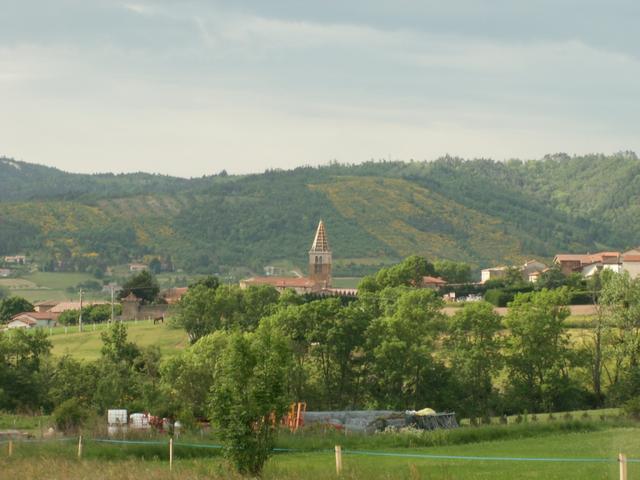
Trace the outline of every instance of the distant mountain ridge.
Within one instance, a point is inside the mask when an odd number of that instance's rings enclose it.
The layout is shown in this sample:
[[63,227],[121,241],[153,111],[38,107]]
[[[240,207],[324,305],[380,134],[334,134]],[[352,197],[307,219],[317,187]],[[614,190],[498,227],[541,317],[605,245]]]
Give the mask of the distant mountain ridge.
[[320,217],[325,221],[339,272],[354,274],[414,253],[433,258],[465,260],[477,267],[521,261],[530,257],[550,258],[558,252],[624,249],[640,245],[640,224],[635,221],[640,213],[640,162],[634,153],[625,152],[613,155],[549,156],[542,160],[498,162],[447,157],[431,162],[368,162],[357,166],[336,164],[315,168],[307,167],[242,176],[218,175],[189,179],[143,173],[90,175],[68,173],[52,168],[0,157],[0,256],[26,251],[41,263],[75,270],[121,263],[148,256],[170,257],[176,266],[189,271],[225,271],[238,266],[258,271],[267,263],[285,259],[303,267],[314,227]]

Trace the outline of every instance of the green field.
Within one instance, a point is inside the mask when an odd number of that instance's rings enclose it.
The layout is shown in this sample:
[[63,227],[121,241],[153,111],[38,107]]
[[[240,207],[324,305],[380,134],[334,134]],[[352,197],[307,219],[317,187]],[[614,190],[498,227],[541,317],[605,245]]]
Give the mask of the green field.
[[[323,479],[336,478],[333,444],[340,443],[343,447],[343,479],[485,479],[542,478],[549,480],[618,478],[617,454],[623,452],[630,458],[640,458],[640,428],[632,425],[623,426],[586,424],[582,430],[575,425],[567,429],[541,430],[529,437],[521,427],[488,427],[493,430],[511,431],[508,439],[444,445],[426,448],[406,446],[412,434],[384,434],[365,437],[332,435],[323,439],[318,433],[308,439],[306,432],[298,436],[286,435],[278,442],[280,447],[291,448],[297,446],[298,451],[275,454],[267,463],[263,479]],[[220,450],[195,448],[178,444],[209,443],[206,439],[178,439],[173,473],[168,472],[167,445],[112,445],[86,441],[83,460],[77,460],[75,441],[25,444],[17,442],[12,458],[0,454],[0,471],[8,478],[112,479],[203,478],[240,478],[233,474],[220,456]],[[486,427],[461,429],[450,435],[446,432],[427,433],[425,437],[459,439],[485,436]],[[516,458],[520,460],[419,458],[419,455]],[[640,473],[640,464],[630,463],[629,478],[636,478]],[[316,440],[320,448],[305,451],[311,440]],[[602,459],[606,461],[565,461],[571,459]],[[553,459],[545,461],[535,461],[530,458]],[[394,442],[404,447],[393,447]]]
[[362,279],[363,278],[357,277],[341,277],[335,278],[335,276],[332,280],[332,287],[337,288],[356,288]]
[[[17,278],[12,278],[0,279],[0,286],[8,289],[11,295],[19,296],[25,298],[31,302],[35,302],[45,300],[50,300],[63,301],[67,300],[78,301],[78,294],[67,292],[67,288],[73,287],[82,282],[95,279],[92,275],[84,273],[37,272],[23,275]],[[86,292],[84,298],[88,300],[94,300],[107,299],[106,295],[99,292]]]
[[[107,324],[95,325],[95,331],[93,325],[85,325],[82,333],[78,333],[78,327],[68,327],[66,335],[64,327],[57,327],[51,330],[52,334],[51,339],[53,345],[52,354],[59,356],[67,354],[80,359],[93,360],[99,358],[102,344],[99,333],[106,328]],[[185,348],[189,344],[185,330],[173,328],[165,324],[154,325],[148,321],[139,321],[137,322],[127,322],[129,339],[142,347],[153,345],[158,346],[164,356],[170,356]]]

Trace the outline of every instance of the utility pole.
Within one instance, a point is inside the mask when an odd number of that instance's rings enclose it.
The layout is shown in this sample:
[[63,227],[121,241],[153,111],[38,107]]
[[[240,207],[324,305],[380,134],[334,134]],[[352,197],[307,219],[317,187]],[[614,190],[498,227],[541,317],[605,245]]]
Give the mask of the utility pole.
[[79,320],[79,332],[82,332],[83,325],[82,322],[82,317],[83,297],[83,291],[81,288],[79,293],[80,295],[80,301]]
[[114,321],[114,285],[110,285],[111,297],[111,319],[110,321],[113,325]]

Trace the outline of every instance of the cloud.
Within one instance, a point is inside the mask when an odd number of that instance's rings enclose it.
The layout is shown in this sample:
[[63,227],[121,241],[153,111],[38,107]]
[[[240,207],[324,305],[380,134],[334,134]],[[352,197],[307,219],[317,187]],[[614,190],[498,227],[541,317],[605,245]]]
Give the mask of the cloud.
[[[640,68],[634,49],[601,40],[612,27],[593,22],[593,33],[568,23],[561,30],[555,17],[546,25],[537,6],[517,7],[502,1],[502,10],[488,1],[483,11],[479,3],[405,2],[392,8],[374,0],[358,11],[355,2],[285,2],[163,1],[122,3],[63,1],[58,10],[44,4],[39,11],[27,0],[0,20],[0,103],[8,114],[0,117],[0,153],[81,171],[147,169],[191,176],[225,169],[243,172],[329,161],[362,161],[391,154],[394,158],[433,158],[445,153],[503,158],[540,156],[551,151],[613,151],[639,148],[636,122],[640,91],[636,81]],[[591,9],[589,2],[571,18],[584,22]],[[619,30],[618,37],[633,42],[636,30]],[[553,10],[562,19],[570,18],[564,3]],[[522,25],[527,14],[531,20],[528,30]],[[627,22],[618,12],[621,27]]]
[[123,3],[123,8],[134,13],[143,15],[144,14],[148,14],[152,12],[152,9],[148,6],[140,4],[135,4],[125,3],[124,5]]

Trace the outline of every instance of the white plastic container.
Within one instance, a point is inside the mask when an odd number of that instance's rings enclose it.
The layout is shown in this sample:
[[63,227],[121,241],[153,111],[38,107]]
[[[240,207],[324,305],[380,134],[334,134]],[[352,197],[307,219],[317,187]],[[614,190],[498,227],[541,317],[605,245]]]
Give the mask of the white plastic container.
[[128,424],[127,409],[110,409],[107,414],[108,426],[124,426]]
[[141,413],[134,413],[129,416],[130,422],[130,427],[133,429],[150,429],[149,417],[147,414]]

